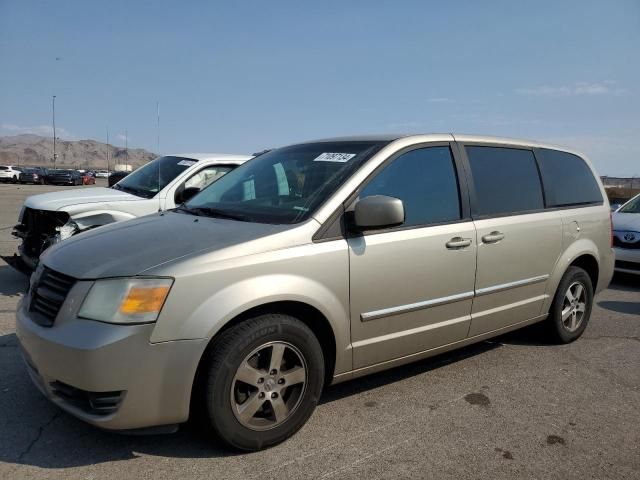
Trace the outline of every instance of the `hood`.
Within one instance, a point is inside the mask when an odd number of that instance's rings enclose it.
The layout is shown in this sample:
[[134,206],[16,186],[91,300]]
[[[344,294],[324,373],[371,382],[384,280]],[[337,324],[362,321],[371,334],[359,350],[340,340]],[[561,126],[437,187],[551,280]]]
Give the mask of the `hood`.
[[55,211],[69,206],[81,204],[106,202],[121,201],[132,201],[143,200],[143,198],[118,190],[101,187],[96,188],[89,188],[60,191],[53,192],[31,196],[26,199],[24,206],[34,209]]
[[625,213],[615,212],[612,216],[614,231],[631,231],[640,232],[640,214],[636,213]]
[[169,212],[162,214],[155,214],[124,222],[115,223],[86,232],[64,241],[47,250],[41,260],[47,266],[57,271],[79,279],[92,279],[116,276],[130,276],[139,274],[153,267],[187,255],[218,250],[237,245],[290,229],[291,225],[271,225],[195,216],[181,213]]

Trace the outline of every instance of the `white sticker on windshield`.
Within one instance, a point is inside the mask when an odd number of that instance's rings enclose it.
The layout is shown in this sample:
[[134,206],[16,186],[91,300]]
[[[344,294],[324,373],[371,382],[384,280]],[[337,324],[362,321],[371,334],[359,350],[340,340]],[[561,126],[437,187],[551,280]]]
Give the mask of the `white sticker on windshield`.
[[190,167],[191,166],[197,163],[196,161],[188,160],[181,160],[181,161],[177,163],[177,165]]
[[326,152],[328,153],[323,153],[314,159],[314,161],[335,162],[344,163],[348,161],[352,158],[356,156],[356,154],[348,153],[330,153]]

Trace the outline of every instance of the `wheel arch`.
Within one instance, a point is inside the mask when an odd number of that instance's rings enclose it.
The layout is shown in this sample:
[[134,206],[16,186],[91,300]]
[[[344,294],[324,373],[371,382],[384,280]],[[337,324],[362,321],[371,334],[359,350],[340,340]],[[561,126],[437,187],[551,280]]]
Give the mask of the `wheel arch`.
[[600,269],[599,264],[595,257],[591,254],[585,253],[574,259],[569,266],[574,266],[579,267],[586,271],[589,276],[591,280],[594,291],[596,290],[598,284],[599,278],[599,271]]
[[216,341],[224,332],[248,319],[265,314],[274,313],[289,315],[301,321],[314,333],[322,348],[325,367],[325,385],[329,385],[333,379],[336,361],[336,340],[335,333],[327,317],[315,307],[305,302],[292,300],[281,300],[266,303],[249,308],[228,321],[210,338],[199,360],[192,383],[190,406],[191,412],[201,412],[202,406],[198,403],[201,401],[209,353],[214,346]]
[[546,292],[547,298],[543,306],[542,312],[547,313],[551,306],[555,293],[562,278],[570,266],[576,266],[585,270],[591,279],[595,293],[600,286],[601,278],[601,272],[600,257],[597,246],[591,240],[585,239],[580,239],[572,244],[563,252],[550,276]]

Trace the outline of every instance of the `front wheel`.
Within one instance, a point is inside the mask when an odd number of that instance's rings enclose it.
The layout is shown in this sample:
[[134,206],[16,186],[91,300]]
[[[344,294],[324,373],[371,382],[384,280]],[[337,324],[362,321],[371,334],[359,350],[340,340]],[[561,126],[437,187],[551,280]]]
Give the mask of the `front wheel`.
[[562,278],[551,306],[548,319],[546,320],[547,328],[553,340],[559,343],[569,343],[579,338],[586,328],[591,314],[594,296],[592,281],[586,271],[578,267],[570,266]]
[[218,437],[231,446],[248,451],[258,450],[280,443],[298,431],[306,423],[316,406],[324,384],[324,360],[321,346],[312,331],[302,322],[288,315],[268,314],[251,318],[223,332],[211,347],[205,380],[206,384],[205,393],[206,410],[211,426]]

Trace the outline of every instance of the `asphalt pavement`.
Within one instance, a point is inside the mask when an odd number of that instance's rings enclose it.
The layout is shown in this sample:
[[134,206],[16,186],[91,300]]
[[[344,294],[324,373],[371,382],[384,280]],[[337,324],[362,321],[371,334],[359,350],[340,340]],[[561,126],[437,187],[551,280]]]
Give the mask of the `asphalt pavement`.
[[[0,258],[0,479],[46,479],[195,478],[228,479],[389,478],[472,479],[529,478],[562,479],[640,479],[640,277],[616,276],[611,286],[597,298],[591,320],[583,337],[572,345],[548,345],[538,328],[530,328],[417,363],[328,388],[310,422],[289,441],[265,451],[250,454],[233,452],[189,426],[172,435],[128,436],[105,432],[80,422],[46,401],[31,383],[21,360],[15,334],[15,309],[29,279]],[[10,234],[24,198],[29,195],[68,187],[0,185],[0,255],[10,263],[18,243]]]

